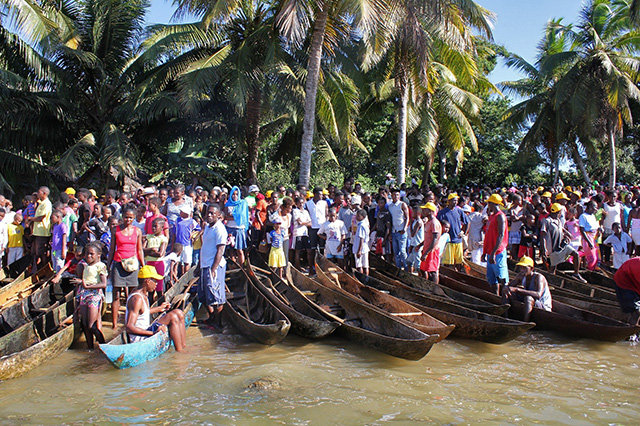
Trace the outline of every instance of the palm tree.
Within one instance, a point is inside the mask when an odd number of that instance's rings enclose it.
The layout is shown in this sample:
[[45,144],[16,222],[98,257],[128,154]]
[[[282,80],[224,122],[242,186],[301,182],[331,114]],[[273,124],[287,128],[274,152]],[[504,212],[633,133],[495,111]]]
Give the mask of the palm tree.
[[299,185],[309,186],[312,153],[316,123],[317,94],[321,78],[321,69],[322,59],[333,57],[338,42],[359,32],[365,38],[379,26],[386,11],[385,1],[373,0],[349,0],[345,1],[327,0],[280,0],[276,24],[284,38],[289,41],[292,48],[298,48],[310,36],[306,74],[303,129],[301,145]]
[[[475,46],[471,31],[473,27],[491,38],[491,25],[492,13],[472,1],[466,0],[442,0],[427,2],[415,0],[403,1],[390,1],[390,11],[383,28],[365,40],[369,50],[364,60],[365,68],[369,68],[379,63],[385,58],[387,63],[391,65],[398,100],[397,169],[397,179],[400,184],[405,181],[407,141],[407,135],[411,130],[408,125],[411,112],[410,104],[418,105],[425,101],[424,111],[434,111],[429,104],[433,101],[438,80],[448,74],[445,80],[451,81],[452,74],[448,72],[442,73],[443,69],[438,61],[445,64],[444,69],[457,67],[460,72],[452,79],[462,85],[473,86],[480,76],[473,62]],[[432,154],[438,139],[433,139],[434,133],[430,132],[430,138],[426,144]],[[431,120],[431,125],[425,128],[425,137],[436,125],[433,115],[427,122]]]
[[631,0],[612,1],[608,0],[593,0],[582,8],[577,26],[559,26],[559,30],[564,31],[573,44],[569,50],[551,55],[547,60],[549,68],[566,67],[567,71],[556,85],[555,103],[569,114],[569,118],[577,130],[581,140],[592,138],[604,141],[610,156],[610,170],[609,183],[612,188],[615,184],[617,163],[616,152],[616,139],[623,137],[623,123],[633,123],[631,104],[640,102],[639,78],[640,60],[635,56],[640,49],[640,33],[631,22]]

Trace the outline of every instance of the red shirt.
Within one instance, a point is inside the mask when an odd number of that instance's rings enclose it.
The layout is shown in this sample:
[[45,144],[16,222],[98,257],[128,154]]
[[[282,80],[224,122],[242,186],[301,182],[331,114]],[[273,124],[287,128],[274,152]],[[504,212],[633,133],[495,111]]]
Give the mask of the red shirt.
[[152,224],[153,220],[160,217],[165,219],[165,221],[163,229],[165,231],[165,235],[169,236],[168,235],[169,224],[167,218],[163,215],[159,213],[157,214],[146,218],[145,222],[145,226],[144,229],[145,235],[150,235],[154,234],[152,228]]
[[[422,254],[423,255],[433,242],[435,232],[441,235],[442,230],[440,221],[434,217],[433,219],[426,222],[424,226],[424,240]],[[439,270],[440,262],[440,254],[437,241],[435,247],[427,257],[425,261],[421,262],[420,269],[427,272],[434,272]]]
[[498,216],[502,216],[504,220],[504,234],[502,237],[501,235],[502,241],[495,255],[502,253],[506,248],[508,244],[508,234],[507,229],[508,229],[506,217],[502,211],[498,211],[498,212],[490,216],[489,219],[483,249],[483,254],[491,254],[497,242],[499,237],[498,232],[498,225],[497,220]]
[[633,291],[640,294],[640,257],[635,257],[623,263],[614,276],[615,284],[620,288]]

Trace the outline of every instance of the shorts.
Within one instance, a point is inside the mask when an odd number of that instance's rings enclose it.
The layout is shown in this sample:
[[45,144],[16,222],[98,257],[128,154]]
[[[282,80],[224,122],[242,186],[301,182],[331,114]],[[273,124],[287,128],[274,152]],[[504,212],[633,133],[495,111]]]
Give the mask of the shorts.
[[309,234],[310,248],[315,251],[318,247],[318,229],[313,228],[309,228]]
[[[535,299],[534,302],[534,308],[542,309],[543,310],[550,311],[544,304],[542,300],[543,299]],[[516,299],[521,302],[525,302],[527,296],[525,296],[521,294],[516,294]]]
[[420,268],[421,261],[420,257],[421,255],[421,251],[415,251],[415,247],[411,247],[410,250],[409,254],[406,260],[406,266],[411,266],[416,269]]
[[308,236],[298,236],[300,237],[295,237],[294,243],[294,247],[292,247],[296,250],[307,250],[311,249],[311,247],[310,240]]
[[521,241],[521,237],[522,235],[520,231],[511,231],[509,232],[508,243],[511,245],[519,245]]
[[458,243],[453,243],[449,242],[446,245],[442,260],[443,265],[454,265],[463,264],[464,261],[463,256],[463,246],[462,242]]
[[193,246],[189,245],[183,245],[183,250],[180,257],[180,262],[186,264],[192,264],[193,262]]
[[640,245],[640,228],[633,228],[630,233],[633,242],[636,246]]
[[368,269],[369,267],[369,252],[367,251],[368,252],[363,252],[360,257],[357,257],[355,253],[354,255],[355,261],[355,267],[358,268]]
[[533,247],[529,247],[522,245],[519,246],[518,255],[518,259],[519,259],[526,255],[527,256],[532,258],[533,260],[534,256],[534,251]]
[[495,256],[495,263],[493,264],[486,262],[487,276],[487,280],[490,285],[505,284],[509,282],[509,272],[507,262],[506,250],[505,250]]
[[571,245],[567,244],[561,251],[557,252],[552,252],[549,256],[550,262],[552,267],[560,264],[564,262],[571,256],[578,253]]
[[278,268],[283,268],[287,266],[287,261],[284,252],[282,248],[276,248],[272,247],[269,254],[268,265],[269,267]]
[[138,270],[131,272],[126,272],[122,266],[121,262],[115,261],[113,264],[111,271],[113,283],[113,288],[134,287],[138,287]]
[[102,293],[98,290],[94,289],[90,289],[80,288],[78,295],[80,305],[84,305],[93,308],[100,308],[101,303],[103,299]]
[[211,268],[201,268],[200,279],[197,290],[198,298],[201,303],[208,306],[218,305],[222,305],[226,302],[225,283],[226,265],[217,268],[215,281],[212,277]]
[[228,232],[231,244],[230,243],[229,248],[239,250],[243,250],[247,248],[247,237],[245,229],[241,228],[227,227],[227,232]]
[[200,259],[200,255],[201,249],[194,249],[193,252],[193,256],[192,261],[193,259],[192,265],[196,265],[198,264]]
[[58,272],[63,268],[65,263],[65,259],[61,257],[61,251],[51,251],[51,256],[54,274]]
[[[139,335],[129,334],[129,340],[131,343],[140,342],[152,336],[143,336]],[[155,334],[162,324],[160,324],[157,320],[151,324],[146,330],[151,331]]]
[[440,254],[438,249],[436,248],[429,253],[424,261],[421,261],[420,266],[420,270],[429,273],[438,272],[440,265]]
[[634,291],[622,288],[617,285],[615,286],[616,294],[621,310],[625,313],[632,313],[640,310],[640,295]]

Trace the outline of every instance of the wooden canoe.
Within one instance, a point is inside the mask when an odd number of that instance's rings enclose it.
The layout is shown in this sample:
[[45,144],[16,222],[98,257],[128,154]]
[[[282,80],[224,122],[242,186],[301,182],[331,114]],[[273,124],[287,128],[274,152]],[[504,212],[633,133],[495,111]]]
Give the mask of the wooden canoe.
[[[310,339],[318,339],[323,338],[333,333],[340,324],[335,321],[328,320],[309,303],[282,280],[270,269],[256,250],[250,250],[249,256],[251,264],[247,263],[246,270],[254,285],[291,321],[291,331],[299,336]],[[256,271],[267,277],[268,281],[264,282],[256,276]]]
[[[258,289],[251,281],[248,275],[242,268],[226,272],[225,282],[228,290],[227,295],[227,301],[223,307],[223,316],[230,322],[244,335],[262,344],[271,345],[281,342],[286,336],[291,326],[289,319],[268,299]],[[266,287],[267,278],[263,276],[264,283]]]
[[75,285],[63,280],[55,285],[50,280],[29,296],[20,300],[14,304],[6,308],[0,312],[0,337],[10,333],[27,323],[42,315],[57,304],[61,304],[73,299],[74,295]]
[[446,324],[405,301],[371,287],[365,285],[346,273],[322,255],[316,255],[316,271],[320,282],[327,287],[347,292],[351,295],[356,297],[391,315],[428,335],[436,334],[440,336],[435,342],[440,342],[450,335],[455,326]]
[[[583,278],[587,280],[589,284],[600,287],[606,289],[615,291],[615,282],[613,279],[613,274],[607,275],[605,273],[601,272],[585,270],[581,270],[580,273]],[[565,271],[558,271],[558,275],[562,277],[571,279],[571,272]]]
[[[573,306],[577,308],[593,312],[622,322],[628,323],[629,315],[622,312],[618,304],[607,300],[596,300],[595,298],[569,290],[550,286],[551,295],[553,300]],[[486,269],[479,265],[469,264],[469,275],[484,279],[486,276]],[[457,271],[452,270],[448,273],[453,276],[459,276]],[[515,278],[515,272],[510,272],[511,278]],[[484,289],[489,290],[488,284]]]
[[79,327],[75,327],[73,323],[74,303],[73,298],[64,304],[57,304],[35,320],[26,324],[12,332],[0,338],[0,380],[4,380],[17,377],[53,358],[68,349],[80,332]]
[[[595,313],[577,308],[554,300],[552,313],[535,307],[532,312],[531,320],[536,323],[536,328],[554,331],[573,338],[588,338],[605,341],[616,341],[623,340],[640,331],[640,327],[621,322]],[[465,274],[443,267],[439,273],[457,277],[446,284],[460,291],[466,291],[475,296],[493,302],[501,298],[497,295],[483,289],[487,282],[480,278]],[[522,318],[524,310],[524,304],[515,301],[509,311],[509,315],[514,318]]]
[[381,311],[353,297],[324,286],[318,282],[311,279],[294,268],[290,266],[287,271],[288,279],[293,289],[316,305],[328,319],[340,322],[341,326],[337,329],[337,333],[350,340],[393,356],[410,360],[418,360],[422,358],[428,353],[439,336],[433,335],[428,335],[398,320],[391,315]]
[[511,341],[535,326],[532,322],[523,322],[481,312],[462,307],[454,303],[435,299],[420,291],[409,288],[401,282],[372,270],[370,277],[355,273],[362,282],[379,290],[384,291],[398,298],[408,301],[419,309],[444,322],[454,324],[455,328],[450,336],[476,340],[493,344],[501,344]]
[[32,262],[32,258],[30,255],[26,255],[12,263],[4,267],[0,271],[0,287],[2,287],[9,284],[17,279],[20,280],[24,279],[28,275]]
[[20,281],[15,281],[4,287],[0,288],[0,311],[8,307],[22,299],[30,295],[41,286],[45,284],[53,275],[53,272],[49,263],[34,274]]
[[[146,339],[133,343],[128,343],[127,333],[124,331],[107,343],[98,345],[99,349],[113,366],[119,369],[134,367],[160,356],[172,346],[168,331],[160,331]],[[159,299],[151,306],[155,307],[166,300],[171,303],[175,303],[183,298],[190,285],[199,278],[194,276],[196,267],[194,266],[188,271]],[[183,310],[185,319],[185,327],[189,327],[199,307],[199,303],[195,294],[189,295],[185,301]],[[152,321],[158,318],[159,314],[153,314]]]
[[488,303],[481,299],[437,284],[428,280],[409,273],[384,260],[382,257],[370,254],[370,263],[372,268],[391,277],[395,277],[401,281],[406,283],[411,287],[436,296],[441,297],[443,301],[448,301],[467,308],[495,315],[501,315],[505,313],[509,306],[500,304]]

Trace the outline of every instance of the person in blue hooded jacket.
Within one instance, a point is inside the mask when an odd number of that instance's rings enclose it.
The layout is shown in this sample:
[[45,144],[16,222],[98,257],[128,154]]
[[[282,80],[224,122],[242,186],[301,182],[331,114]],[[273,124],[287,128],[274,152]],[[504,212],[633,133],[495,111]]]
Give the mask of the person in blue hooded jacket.
[[247,234],[249,226],[249,211],[247,202],[242,198],[240,190],[236,185],[230,191],[229,199],[226,203],[224,209],[224,213],[227,231],[229,235],[228,249],[232,250],[230,254],[232,259],[237,260],[241,266],[244,264],[245,256],[244,251],[247,247]]

